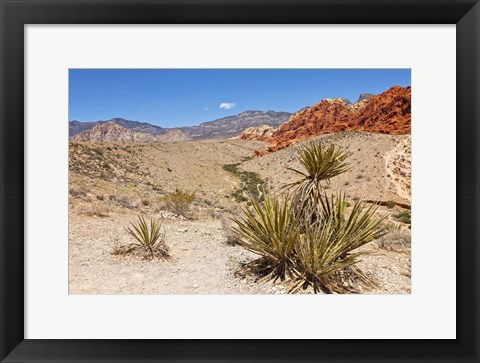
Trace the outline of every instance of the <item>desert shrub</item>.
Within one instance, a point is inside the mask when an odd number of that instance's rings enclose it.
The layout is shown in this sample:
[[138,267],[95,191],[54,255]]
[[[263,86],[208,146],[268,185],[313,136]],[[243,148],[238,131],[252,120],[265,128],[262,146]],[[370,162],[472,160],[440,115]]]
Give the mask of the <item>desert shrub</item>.
[[299,180],[286,186],[289,190],[281,196],[275,195],[265,191],[264,202],[252,196],[249,200],[250,207],[244,206],[240,217],[233,219],[235,224],[232,229],[239,245],[256,254],[260,257],[248,263],[244,269],[248,272],[253,272],[267,279],[290,279],[294,282],[289,292],[295,292],[302,288],[313,287],[314,292],[321,291],[325,293],[342,292],[356,292],[356,281],[361,281],[369,285],[374,284],[357,265],[360,257],[366,253],[361,247],[385,235],[387,231],[381,224],[387,215],[376,217],[377,205],[367,205],[358,199],[350,209],[346,193],[338,193],[328,198],[321,183],[348,170],[349,166],[345,161],[347,153],[332,146],[325,148],[318,142],[311,142],[299,151],[299,159],[305,171],[292,170],[301,176]]
[[98,147],[94,147],[93,149],[92,147],[92,151],[97,154],[99,155],[103,155],[103,151],[102,149]]
[[69,195],[73,197],[82,198],[86,197],[86,195],[85,191],[74,188],[70,188],[69,191]]
[[112,196],[112,200],[118,205],[121,207],[125,208],[134,209],[138,208],[138,202],[135,201],[130,199],[129,197],[122,195],[124,196]]
[[88,216],[107,217],[108,217],[110,212],[110,208],[107,206],[94,204],[87,207],[81,208],[80,213]]
[[142,248],[153,258],[157,255],[164,258],[168,257],[168,249],[165,242],[165,234],[162,228],[162,222],[158,219],[151,218],[148,225],[143,216],[139,216],[136,223],[131,222],[131,227],[126,228],[127,232],[134,238],[136,242],[135,244]]
[[389,225],[385,227],[389,230],[389,233],[379,239],[378,239],[377,243],[379,247],[387,250],[395,250],[407,248],[411,247],[411,231],[400,227],[400,225],[397,224],[393,225]]
[[227,164],[222,166],[224,170],[233,174],[241,180],[241,187],[232,193],[232,197],[238,202],[244,202],[248,200],[247,196],[251,195],[257,198],[262,198],[262,192],[263,186],[265,182],[257,173],[253,172],[243,171],[238,169],[239,163],[234,164]]
[[195,199],[195,192],[190,193],[176,188],[175,192],[169,194],[164,197],[163,200],[167,209],[172,212],[182,216],[187,217],[188,211],[189,213],[190,206]]
[[224,236],[227,244],[232,246],[238,244],[238,240],[233,230],[232,229],[232,225],[231,220],[228,219],[223,217],[221,220],[221,225]]
[[150,205],[150,201],[147,199],[142,199],[141,203],[142,203],[143,206],[148,206]]
[[411,224],[411,215],[409,211],[404,211],[394,215],[394,217],[395,219],[403,223],[407,224]]
[[386,206],[390,209],[396,206],[396,203],[394,201],[390,200],[386,202]]

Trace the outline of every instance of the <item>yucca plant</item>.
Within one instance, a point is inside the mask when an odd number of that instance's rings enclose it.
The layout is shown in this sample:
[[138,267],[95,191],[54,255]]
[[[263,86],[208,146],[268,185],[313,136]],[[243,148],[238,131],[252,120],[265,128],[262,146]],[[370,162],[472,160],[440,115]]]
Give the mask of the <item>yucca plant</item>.
[[315,293],[319,290],[327,293],[351,291],[348,286],[343,285],[342,273],[348,272],[352,276],[370,285],[374,284],[356,265],[360,257],[367,252],[357,250],[362,246],[385,235],[387,231],[380,225],[387,215],[375,219],[378,206],[366,206],[363,202],[357,201],[348,215],[346,211],[347,198],[345,194],[340,193],[335,197],[320,199],[318,209],[309,213],[315,214],[316,218],[308,217],[307,221],[316,220],[313,224],[306,226],[304,232],[296,245],[295,254],[297,258],[295,266],[297,274],[296,283],[292,288],[293,293],[301,287],[313,286]]
[[265,190],[265,199],[263,203],[254,198],[250,199],[251,208],[244,207],[242,216],[233,220],[236,225],[233,229],[239,245],[261,257],[249,263],[246,268],[251,271],[260,272],[267,278],[278,279],[290,278],[294,281],[290,293],[312,285],[314,292],[322,291],[326,293],[355,291],[352,285],[353,280],[359,279],[371,286],[373,282],[356,265],[365,251],[358,248],[382,236],[387,232],[380,226],[386,216],[376,218],[377,205],[366,206],[365,202],[357,201],[351,209],[344,192],[328,197],[321,183],[348,170],[349,166],[345,161],[349,154],[332,145],[325,149],[318,140],[309,143],[299,151],[299,159],[305,171],[293,170],[302,178],[286,187],[294,191],[285,193],[281,199]]
[[165,244],[165,235],[162,229],[162,224],[161,220],[151,218],[148,225],[143,216],[138,216],[138,221],[135,223],[131,222],[131,228],[126,228],[127,232],[137,241],[137,244],[149,251],[152,258],[154,257],[154,249],[156,248],[165,257],[167,254],[167,250]]
[[300,236],[302,227],[299,216],[294,213],[287,198],[279,199],[274,195],[264,191],[264,201],[262,202],[253,197],[250,197],[251,208],[244,206],[242,209],[243,214],[241,218],[233,218],[234,225],[232,229],[238,244],[261,257],[247,265],[248,270],[263,274],[276,280],[278,278],[284,280],[287,276],[293,278],[293,265],[295,244]]
[[307,195],[318,193],[322,190],[321,182],[325,182],[329,183],[330,179],[347,171],[351,168],[345,161],[349,154],[348,152],[337,148],[334,144],[324,148],[319,140],[308,142],[305,146],[301,147],[298,152],[298,158],[305,171],[301,171],[291,168],[286,168],[301,176],[300,179],[287,185],[286,188],[289,189],[296,187],[299,193]]

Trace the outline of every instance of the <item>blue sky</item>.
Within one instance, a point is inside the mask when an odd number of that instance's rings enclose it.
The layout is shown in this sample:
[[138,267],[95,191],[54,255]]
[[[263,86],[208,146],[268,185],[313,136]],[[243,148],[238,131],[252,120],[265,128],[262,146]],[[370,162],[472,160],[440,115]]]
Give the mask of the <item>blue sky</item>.
[[69,120],[89,121],[106,120],[116,117],[146,122],[164,127],[174,127],[194,125],[219,118],[240,113],[247,110],[268,110],[294,112],[306,106],[312,105],[325,98],[349,98],[352,102],[356,102],[360,93],[380,93],[395,85],[406,86],[411,84],[410,69],[162,69],[69,69]]

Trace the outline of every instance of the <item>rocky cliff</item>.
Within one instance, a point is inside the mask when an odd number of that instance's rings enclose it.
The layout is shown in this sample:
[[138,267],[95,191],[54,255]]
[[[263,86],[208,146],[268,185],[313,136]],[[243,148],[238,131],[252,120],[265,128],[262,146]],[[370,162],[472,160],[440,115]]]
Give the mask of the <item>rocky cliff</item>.
[[[323,134],[345,131],[364,131],[391,134],[410,134],[411,122],[411,87],[394,86],[385,92],[376,96],[366,95],[361,95],[358,102],[354,104],[349,103],[342,99],[325,99],[311,107],[303,110],[293,115],[270,136],[258,136],[253,138],[257,140],[262,140],[270,143],[266,150],[257,151],[256,155],[258,156],[279,150],[299,141]],[[252,139],[243,134],[241,138]]]

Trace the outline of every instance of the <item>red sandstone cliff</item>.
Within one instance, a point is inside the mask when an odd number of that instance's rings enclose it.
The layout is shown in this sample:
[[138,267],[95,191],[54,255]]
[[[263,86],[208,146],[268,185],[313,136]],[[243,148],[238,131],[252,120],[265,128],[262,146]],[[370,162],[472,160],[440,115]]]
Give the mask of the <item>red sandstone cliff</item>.
[[409,134],[411,129],[411,87],[394,86],[385,92],[371,98],[366,102],[362,100],[353,105],[341,99],[326,99],[309,108],[303,110],[291,116],[288,121],[283,124],[269,136],[253,136],[246,133],[241,133],[240,138],[262,140],[270,143],[266,150],[256,152],[257,157],[289,146],[293,143],[323,134],[345,131],[363,131],[392,134]]

